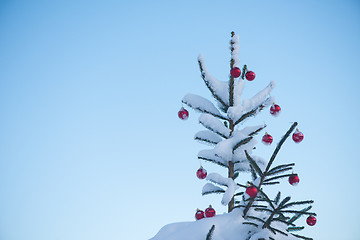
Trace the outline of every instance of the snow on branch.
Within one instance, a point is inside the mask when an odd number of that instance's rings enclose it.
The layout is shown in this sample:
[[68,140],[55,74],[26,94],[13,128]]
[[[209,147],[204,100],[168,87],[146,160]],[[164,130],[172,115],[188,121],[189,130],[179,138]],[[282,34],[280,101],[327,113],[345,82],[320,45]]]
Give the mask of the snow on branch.
[[241,104],[241,98],[245,83],[246,82],[242,79],[238,79],[240,80],[234,81],[234,97],[233,95],[234,101],[234,106],[237,106]]
[[258,113],[264,108],[269,106],[274,102],[274,98],[273,97],[269,97],[261,104],[256,108],[242,115],[235,123],[235,125],[236,125],[244,120],[249,117],[255,116]]
[[266,127],[266,124],[262,124],[264,125],[251,126],[243,128],[241,131],[244,135],[253,136],[260,132],[262,130]]
[[226,205],[230,202],[233,197],[235,192],[238,187],[234,180],[230,178],[225,178],[220,175],[221,174],[214,173],[210,173],[206,178],[207,180],[220,185],[222,186],[226,186],[227,188],[224,193],[223,196],[221,203],[224,205]]
[[224,138],[228,138],[230,135],[231,130],[224,126],[224,124],[219,120],[213,116],[209,114],[205,113],[202,113],[199,118],[199,122],[205,127],[208,129]]
[[[225,161],[228,162],[233,160],[233,157],[234,151],[242,146],[246,146],[249,142],[251,142],[252,138],[244,134],[239,131],[234,131],[231,137],[231,138],[222,141],[215,146],[214,150],[216,155],[220,157]],[[251,144],[251,149],[256,142],[256,141],[255,142]]]
[[214,151],[213,149],[211,150],[203,150],[198,153],[198,158],[206,161],[214,163],[220,166],[226,167],[226,168],[228,167],[228,163],[225,163],[221,157],[216,156]]
[[203,55],[200,54],[198,57],[198,61],[201,73],[201,75],[206,85],[212,94],[213,96],[217,101],[219,105],[220,109],[222,109],[225,113],[229,106],[229,98],[228,83],[226,82],[220,81],[215,78],[211,75],[209,73],[205,65]]
[[233,60],[234,66],[235,67],[239,67],[240,61],[238,57],[240,51],[239,42],[239,36],[234,34],[232,34],[232,37],[230,42],[231,48],[231,59]]
[[207,113],[224,120],[227,120],[227,118],[221,115],[221,114],[218,109],[214,106],[214,104],[205,98],[202,97],[194,94],[190,94],[189,92],[182,100],[182,102],[186,104],[190,107],[203,113]]
[[275,86],[276,85],[274,81],[272,81],[267,87],[258,93],[254,96],[252,98],[243,100],[244,101],[240,104],[239,105],[239,101],[235,102],[238,104],[234,106],[229,108],[227,114],[229,118],[230,119],[231,119],[237,124],[242,121],[248,117],[253,116],[256,114],[265,107],[266,107],[273,103],[274,100],[273,97],[267,97]]
[[246,112],[250,111],[250,110],[255,108],[261,104],[267,97],[274,88],[276,85],[276,84],[273,80],[268,86],[254,96],[250,99],[245,99],[242,104],[245,111]]
[[206,183],[208,184],[205,184],[202,190],[202,195],[206,195],[216,193],[223,193],[226,191],[220,187],[216,186],[215,185],[211,183]]
[[211,144],[216,144],[223,140],[222,139],[222,138],[213,132],[211,131],[206,130],[202,131],[199,131],[199,132],[195,134],[194,139],[204,143]]

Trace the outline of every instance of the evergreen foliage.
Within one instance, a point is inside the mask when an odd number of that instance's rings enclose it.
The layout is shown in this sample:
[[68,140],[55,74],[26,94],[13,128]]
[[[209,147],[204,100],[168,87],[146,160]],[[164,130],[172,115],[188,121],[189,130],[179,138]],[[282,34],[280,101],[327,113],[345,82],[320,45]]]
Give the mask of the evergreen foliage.
[[[206,179],[222,187],[208,183],[204,186],[202,194],[223,194],[222,204],[227,205],[230,213],[234,208],[241,209],[245,225],[250,225],[258,229],[266,229],[277,236],[293,236],[300,239],[312,239],[293,233],[303,230],[304,226],[298,226],[294,223],[302,216],[307,215],[317,216],[314,212],[310,212],[312,200],[290,202],[291,196],[281,198],[280,191],[272,201],[265,192],[263,186],[280,184],[280,181],[293,175],[292,171],[295,163],[290,163],[273,166],[279,151],[284,143],[299,123],[294,122],[278,143],[268,162],[252,154],[256,142],[253,138],[267,126],[265,125],[240,129],[239,124],[250,117],[254,117],[261,111],[272,104],[274,98],[269,95],[275,85],[274,81],[250,99],[240,100],[244,85],[244,77],[248,67],[243,65],[241,78],[237,79],[231,76],[227,82],[220,81],[211,76],[205,65],[203,56],[199,56],[198,61],[202,78],[217,103],[219,111],[215,105],[205,98],[192,94],[186,95],[182,101],[185,104],[201,113],[199,121],[207,130],[198,132],[194,138],[200,142],[213,146],[213,150],[204,150],[199,153],[198,158],[218,165],[228,169],[228,177],[226,178],[214,173],[209,175]],[[231,53],[230,68],[239,67],[238,50],[238,37],[232,31],[230,45]],[[251,173],[252,180],[246,184],[236,183],[236,179],[243,170]],[[258,191],[256,197],[251,198],[243,192],[249,186],[254,186]],[[211,239],[215,226],[213,225],[206,237],[207,240]],[[296,210],[297,206],[309,205],[301,210]]]

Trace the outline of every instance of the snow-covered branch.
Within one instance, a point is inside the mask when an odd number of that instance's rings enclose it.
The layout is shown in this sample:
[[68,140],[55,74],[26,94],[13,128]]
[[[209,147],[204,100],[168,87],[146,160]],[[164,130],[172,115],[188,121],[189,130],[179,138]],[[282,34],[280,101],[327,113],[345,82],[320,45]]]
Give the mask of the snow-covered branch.
[[239,36],[234,34],[231,35],[233,35],[230,42],[231,48],[231,58],[234,64],[234,67],[239,67],[240,61],[238,56],[239,56],[240,49],[239,44]]
[[203,150],[198,153],[198,158],[206,161],[211,162],[223,167],[228,167],[228,163],[224,161],[223,160],[223,159],[215,155],[215,153],[213,149],[209,150]]
[[255,115],[265,107],[266,107],[272,104],[274,100],[273,97],[267,97],[275,86],[276,85],[274,81],[272,81],[268,86],[251,98],[249,99],[245,99],[240,105],[240,101],[238,98],[234,107],[230,107],[227,112],[228,117],[234,121],[235,125],[246,119],[248,117],[253,116]]
[[[225,162],[233,161],[234,150],[235,152],[241,146],[245,146],[251,142],[252,138],[247,135],[246,135],[239,131],[234,131],[231,137],[231,138],[226,139],[217,144],[214,149],[216,155],[222,158]],[[252,149],[256,142],[255,140],[253,141],[249,147],[250,148]]]
[[211,131],[205,130],[201,131],[199,131],[199,132],[195,134],[194,139],[207,144],[216,144],[223,140],[222,139],[220,136]]
[[262,130],[266,127],[266,124],[261,125],[253,126],[243,128],[241,131],[244,135],[253,136],[260,132]]
[[230,202],[233,197],[235,192],[238,188],[237,184],[235,184],[234,180],[230,178],[225,178],[220,175],[221,174],[215,173],[210,173],[206,178],[207,180],[222,186],[226,186],[227,188],[224,193],[223,196],[221,203],[224,205],[226,205]]
[[226,191],[220,187],[216,186],[211,183],[206,183],[208,184],[205,184],[202,190],[202,195],[206,195],[216,193],[223,193]]
[[199,121],[202,125],[208,129],[224,138],[228,138],[230,135],[230,129],[226,128],[222,122],[213,116],[209,114],[204,113],[200,115]]
[[225,113],[229,106],[229,98],[228,83],[226,82],[220,81],[215,78],[211,75],[209,73],[206,67],[204,62],[203,55],[199,55],[198,57],[198,61],[201,73],[201,75],[206,85],[212,94],[213,96],[217,101],[219,105],[220,109],[222,109]]
[[221,114],[217,108],[216,108],[212,102],[205,98],[198,95],[188,93],[182,100],[182,102],[195,110],[199,111],[203,113],[207,113],[224,120],[227,120],[227,118],[221,115]]

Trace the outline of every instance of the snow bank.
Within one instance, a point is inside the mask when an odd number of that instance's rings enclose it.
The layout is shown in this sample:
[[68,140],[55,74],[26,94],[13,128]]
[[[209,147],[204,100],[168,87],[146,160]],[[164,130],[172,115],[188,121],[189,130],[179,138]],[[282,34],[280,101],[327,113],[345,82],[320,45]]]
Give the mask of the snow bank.
[[200,220],[189,222],[185,222],[173,223],[165,226],[152,238],[149,240],[205,240],[208,233],[213,224],[215,225],[215,229],[213,233],[213,240],[242,240],[241,236],[246,236],[249,229],[254,227],[246,226],[242,224],[243,220],[239,210],[235,210],[232,212],[219,215],[209,218],[205,218]]

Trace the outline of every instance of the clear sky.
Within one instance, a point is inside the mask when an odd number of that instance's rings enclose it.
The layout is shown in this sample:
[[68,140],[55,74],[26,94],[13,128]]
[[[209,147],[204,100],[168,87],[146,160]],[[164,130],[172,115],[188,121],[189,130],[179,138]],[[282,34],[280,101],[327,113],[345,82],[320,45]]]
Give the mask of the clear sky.
[[[360,32],[360,3],[354,0],[330,1],[297,1],[293,0],[263,1],[102,1],[22,1],[0,0],[0,240],[97,240],[148,239],[167,223],[194,220],[195,208],[205,208],[211,203],[218,213],[226,212],[226,207],[220,205],[220,196],[201,196],[201,189],[204,183],[196,178],[195,173],[199,166],[197,152],[208,147],[193,141],[193,135],[204,128],[198,124],[198,114],[192,111],[187,122],[177,119],[182,97],[189,92],[210,97],[200,76],[196,60],[199,53],[203,53],[209,70],[218,79],[227,80],[229,69],[229,46],[230,32],[235,31],[240,37],[240,60],[258,75],[244,91],[250,96],[263,88],[273,79],[278,83],[273,95],[283,110],[279,118],[274,118],[266,111],[244,124],[266,123],[276,142],[295,120],[306,137],[300,145],[287,141],[277,159],[277,163],[295,162],[301,183],[295,188],[284,182],[280,187],[284,196],[291,195],[294,200],[315,199],[314,211],[318,213],[318,224],[314,227],[307,227],[304,233],[318,240],[332,239],[351,240],[359,239],[359,208],[355,205],[360,197],[358,182],[360,163],[358,151],[360,110],[359,106]],[[259,143],[256,154],[268,159],[274,147],[266,147]],[[202,164],[209,172],[218,170],[217,166]]]

